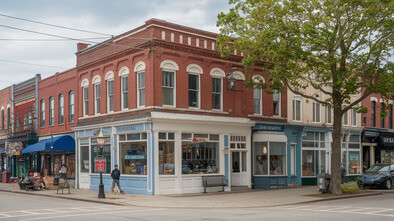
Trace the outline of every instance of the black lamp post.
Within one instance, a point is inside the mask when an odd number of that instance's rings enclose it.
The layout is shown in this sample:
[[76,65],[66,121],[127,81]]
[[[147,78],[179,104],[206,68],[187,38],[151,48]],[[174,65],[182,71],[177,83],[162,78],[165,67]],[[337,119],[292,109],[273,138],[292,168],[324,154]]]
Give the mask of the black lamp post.
[[[103,150],[105,142],[105,137],[103,135],[102,130],[101,128],[99,134],[96,139],[100,150],[100,154],[102,157],[103,153]],[[98,198],[105,198],[104,186],[102,176],[102,171],[100,171],[100,180],[99,189]]]
[[55,176],[54,165],[54,152],[53,148],[54,150],[53,136],[51,132],[51,158],[52,172],[52,176]]

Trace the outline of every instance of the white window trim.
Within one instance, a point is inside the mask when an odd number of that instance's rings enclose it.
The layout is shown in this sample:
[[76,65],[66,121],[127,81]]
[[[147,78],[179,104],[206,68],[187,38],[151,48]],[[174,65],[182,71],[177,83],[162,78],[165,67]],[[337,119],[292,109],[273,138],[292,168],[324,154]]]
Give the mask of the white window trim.
[[326,106],[325,109],[325,123],[331,125],[333,124],[333,117],[332,108],[330,107],[330,110],[331,122],[326,121],[328,120],[328,109],[329,107]]
[[[197,107],[192,107],[188,106],[188,108],[193,109],[200,109],[201,105],[201,79],[200,74],[196,73],[187,73],[190,75],[194,75],[198,76],[198,86],[199,90],[198,88],[197,101]],[[188,95],[188,102],[189,104],[189,99],[190,99]],[[188,93],[190,90],[190,88],[188,88]]]
[[109,80],[113,80],[114,78],[114,72],[112,71],[108,71],[105,75],[105,80],[108,81]]
[[[313,102],[312,106],[313,104],[312,110],[313,110],[312,123],[321,123],[321,104],[317,102]],[[315,105],[319,105],[319,118],[318,120],[320,121],[314,121],[314,115],[318,112],[314,112],[316,111],[316,108],[313,108]]]
[[166,105],[162,104],[163,107],[176,107],[176,87],[176,75],[178,70],[179,72],[179,67],[176,62],[175,62],[171,60],[163,60],[160,65],[160,69],[161,67],[162,71],[173,72],[174,74],[174,91],[173,96],[174,104],[172,105]]
[[[358,113],[353,109],[351,109],[351,126],[356,127],[357,127],[358,123]],[[355,120],[355,122],[353,122],[353,114],[355,114],[356,115]],[[353,124],[354,123],[356,124]]]
[[303,119],[302,114],[303,113],[302,110],[303,105],[302,104],[302,98],[299,96],[294,96],[292,101],[292,105],[293,107],[295,106],[294,103],[295,101],[299,101],[300,103],[300,119],[298,120],[294,119],[295,114],[295,110],[293,108],[292,112],[293,112],[292,120],[296,122],[302,122]]
[[[89,116],[89,114],[86,114],[86,108],[87,108],[85,104],[85,88],[89,88],[87,87],[82,87],[82,93],[83,107],[83,116],[86,117],[84,116]],[[88,100],[89,102],[89,99]]]
[[245,77],[243,73],[239,71],[236,71],[231,74],[235,77],[236,80],[245,80]]
[[[140,71],[136,73],[137,75],[137,83],[136,81],[137,87],[137,107],[139,108],[143,108],[146,106],[144,105],[140,105],[141,101],[140,100],[140,95],[139,80],[139,74],[144,73],[145,76],[145,70],[141,71]],[[144,87],[145,93],[145,99],[146,97],[146,85]],[[146,103],[146,98],[145,100],[145,105]],[[146,83],[146,82],[145,80],[145,85]]]
[[[114,107],[112,107],[113,110],[111,111],[110,111],[109,92],[108,82],[112,81],[112,87],[114,87],[114,81],[113,79],[109,79],[105,82],[107,83],[106,87],[107,86],[106,94],[107,98],[107,113],[112,113],[114,112]],[[112,94],[113,99],[114,98],[114,94]],[[113,103],[114,105],[114,102]]]
[[260,116],[264,115],[263,114],[263,107],[262,103],[264,102],[262,102],[263,96],[263,92],[262,94],[263,90],[261,89],[253,89],[253,105],[254,103],[254,98],[255,100],[254,94],[254,90],[259,90],[260,92],[261,97],[260,98],[260,105],[259,103],[260,107],[260,113],[255,113],[254,110],[254,105],[253,108],[253,115]]
[[[220,109],[214,109],[212,106],[212,110],[224,111],[223,110],[223,78],[221,77],[212,76],[212,80],[214,78],[220,79],[221,83],[220,99]],[[213,93],[212,91],[211,93]]]
[[119,70],[119,76],[124,76],[129,75],[129,71],[130,72],[128,67],[124,66]]
[[[121,91],[121,110],[128,110],[129,108],[129,104],[128,102],[128,106],[126,109],[124,106],[124,98],[123,83],[124,80],[127,76],[127,86],[129,85],[128,79],[128,75],[122,75],[120,81],[121,79],[121,89],[120,87]],[[127,92],[129,96],[129,87],[127,87],[127,91]]]
[[[96,86],[99,85],[100,89],[100,96],[99,100],[100,98],[100,104],[101,102],[101,86],[100,82],[95,84],[94,85],[94,109],[95,115],[99,115],[101,114],[97,112],[97,97]],[[100,111],[101,113],[101,110]]]
[[221,78],[225,78],[226,76],[225,72],[222,69],[218,68],[212,68],[210,72],[210,75],[213,77]]
[[[54,111],[54,97],[52,96],[50,97],[49,98],[49,118],[48,120],[49,126],[54,126],[54,118],[55,120],[54,116],[55,112]],[[53,107],[53,108],[51,107],[52,105]],[[52,103],[51,101],[52,99]],[[52,112],[53,110],[53,114]]]

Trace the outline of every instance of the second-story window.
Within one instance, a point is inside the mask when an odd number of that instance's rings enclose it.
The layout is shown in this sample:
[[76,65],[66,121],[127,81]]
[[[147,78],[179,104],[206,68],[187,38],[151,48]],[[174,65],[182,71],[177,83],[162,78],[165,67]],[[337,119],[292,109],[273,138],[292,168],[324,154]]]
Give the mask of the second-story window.
[[40,125],[41,127],[45,127],[45,101],[43,98],[40,102]]
[[254,89],[254,114],[261,115],[262,113],[262,90],[260,89]]
[[388,115],[389,125],[388,125],[390,129],[393,129],[393,106],[390,106],[388,110]]
[[61,94],[59,96],[58,106],[59,104],[58,109],[58,124],[63,124],[64,122],[64,96],[65,95]]
[[88,87],[84,87],[83,90],[83,112],[84,116],[88,116],[89,114],[89,96]]
[[24,114],[23,117],[23,130],[27,130],[28,126],[27,124],[28,122],[26,114]]
[[[384,117],[380,117],[381,121],[380,119],[380,124],[381,128],[384,128],[385,126],[385,118]],[[385,103],[381,102],[380,105],[380,113],[382,113],[385,108]]]
[[320,123],[321,122],[320,113],[321,113],[320,110],[320,103],[318,103],[314,102],[313,105],[313,118],[312,122],[316,123]]
[[200,106],[200,84],[199,75],[191,74],[189,74],[189,93],[188,91],[189,99],[189,107],[199,108]]
[[123,76],[121,79],[121,91],[122,109],[128,109],[128,76]]
[[175,78],[174,80],[175,74],[176,73],[168,71],[163,71],[162,74],[163,79],[162,80],[162,101],[163,105],[167,105],[174,106],[175,90]]
[[212,78],[212,109],[221,110],[222,110],[222,79],[220,78]]
[[277,116],[281,116],[281,93],[276,90],[274,90],[273,97],[273,115]]
[[51,97],[49,99],[49,125],[52,126],[54,125],[54,99],[55,98]]
[[351,120],[352,118],[351,122],[352,120],[351,125],[353,126],[357,126],[357,113],[355,109],[352,109],[352,113]]
[[94,85],[95,91],[95,114],[100,114],[100,83]]
[[32,127],[32,114],[30,111],[28,114],[28,128],[31,129]]
[[349,125],[348,118],[348,111],[346,111],[343,115],[343,124],[345,125]]
[[138,107],[142,107],[145,106],[145,72],[139,72],[141,73],[137,73],[137,87],[138,89],[137,94],[138,92],[137,97]]
[[293,120],[296,121],[301,121],[301,108],[302,102],[301,97],[297,96],[296,95],[293,99]]
[[372,127],[376,127],[376,101],[372,101],[371,106],[371,125]]
[[8,130],[10,133],[11,127],[11,110],[9,106],[7,109],[7,120]]
[[113,97],[114,95],[113,80],[108,80],[107,83],[107,106],[108,112],[113,112],[114,108],[114,97]]
[[332,124],[332,108],[330,106],[326,106],[325,109],[325,122],[329,124]]
[[74,113],[75,106],[74,95],[74,91],[70,91],[69,94],[69,123],[70,123],[74,122],[74,118],[75,112]]

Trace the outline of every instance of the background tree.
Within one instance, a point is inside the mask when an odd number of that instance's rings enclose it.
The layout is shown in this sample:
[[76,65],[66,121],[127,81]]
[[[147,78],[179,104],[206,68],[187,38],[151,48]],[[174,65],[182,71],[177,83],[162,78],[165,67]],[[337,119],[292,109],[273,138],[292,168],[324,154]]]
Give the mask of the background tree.
[[[222,33],[217,40],[219,52],[224,56],[228,56],[230,51],[235,49],[246,54],[243,60],[246,69],[256,62],[265,61],[266,70],[271,76],[269,90],[276,89],[283,90],[287,88],[294,93],[327,106],[332,106],[334,119],[333,124],[331,166],[332,178],[330,187],[332,193],[340,193],[341,134],[342,126],[342,117],[345,112],[359,104],[363,99],[373,93],[378,93],[388,99],[394,88],[394,78],[390,61],[393,51],[393,1],[365,0],[230,0],[231,8],[229,13],[219,13],[217,25]],[[253,85],[253,81],[247,81],[246,86],[266,88],[268,85]],[[309,93],[311,87],[320,93]],[[358,100],[350,99],[358,94]],[[360,112],[364,108],[358,108]]]

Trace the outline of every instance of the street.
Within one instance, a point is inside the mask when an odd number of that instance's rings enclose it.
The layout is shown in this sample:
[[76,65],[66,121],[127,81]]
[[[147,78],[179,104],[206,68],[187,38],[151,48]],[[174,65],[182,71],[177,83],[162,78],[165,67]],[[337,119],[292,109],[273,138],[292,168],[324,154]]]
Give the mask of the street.
[[394,194],[390,193],[376,196],[327,201],[316,203],[311,203],[272,207],[240,208],[235,209],[233,208],[192,209],[182,208],[177,209],[171,208],[157,208],[126,206],[119,206],[47,197],[3,192],[0,192],[0,220],[263,220],[362,220],[394,220]]

